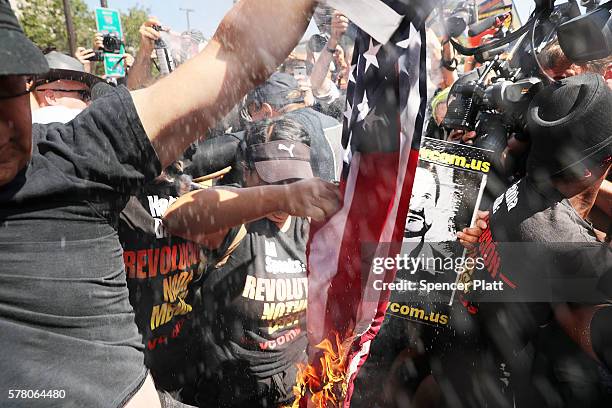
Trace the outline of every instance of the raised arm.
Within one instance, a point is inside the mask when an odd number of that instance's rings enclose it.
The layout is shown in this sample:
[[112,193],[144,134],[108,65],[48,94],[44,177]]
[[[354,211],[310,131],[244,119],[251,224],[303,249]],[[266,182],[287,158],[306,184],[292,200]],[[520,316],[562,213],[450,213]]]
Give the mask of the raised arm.
[[127,80],[127,85],[130,90],[136,90],[147,86],[154,81],[151,71],[152,66],[151,55],[155,46],[155,41],[161,37],[160,33],[153,28],[156,25],[161,25],[159,21],[154,17],[150,17],[147,21],[143,23],[139,29],[140,37],[140,46],[136,55],[134,63],[131,68]]
[[340,201],[338,187],[319,179],[308,179],[285,185],[269,185],[246,188],[221,187],[194,191],[179,198],[166,212],[163,219],[164,224],[170,233],[196,242],[207,243],[210,235],[226,232],[230,228],[262,218],[279,211],[300,217],[311,217],[318,221],[330,216],[338,210]]
[[305,31],[316,4],[316,0],[242,0],[225,16],[213,38],[202,52],[169,75],[148,88],[133,92],[134,102],[146,132],[156,151],[164,168],[180,155],[191,142],[200,136],[220,118],[224,116],[251,88],[265,80],[295,47]]
[[[330,83],[326,80],[330,70],[330,65],[333,59],[334,53],[330,52],[330,50],[336,50],[340,40],[348,28],[349,24],[348,18],[339,12],[335,11],[332,17],[331,35],[325,47],[321,52],[317,60],[314,65],[310,78],[314,96],[328,94],[330,91]],[[349,65],[352,62],[348,61]]]

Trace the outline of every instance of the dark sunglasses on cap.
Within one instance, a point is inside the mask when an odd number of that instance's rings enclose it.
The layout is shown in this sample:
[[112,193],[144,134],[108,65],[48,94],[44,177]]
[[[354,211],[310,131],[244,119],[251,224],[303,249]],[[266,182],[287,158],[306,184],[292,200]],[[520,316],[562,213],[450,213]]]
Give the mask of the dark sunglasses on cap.
[[76,90],[56,89],[36,89],[37,92],[43,92],[48,90],[56,92],[73,93],[78,93],[80,97],[83,101],[89,101],[91,98],[91,94],[90,90]]

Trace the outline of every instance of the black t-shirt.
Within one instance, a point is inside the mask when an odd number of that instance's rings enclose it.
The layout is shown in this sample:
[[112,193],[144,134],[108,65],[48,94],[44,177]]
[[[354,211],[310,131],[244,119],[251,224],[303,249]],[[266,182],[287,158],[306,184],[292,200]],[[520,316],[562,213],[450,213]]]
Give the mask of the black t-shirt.
[[[306,335],[307,282],[305,255],[308,223],[303,219],[293,217],[289,229],[283,233],[274,223],[265,218],[247,225],[247,234],[223,267],[207,273],[203,281],[202,292],[204,306],[207,368],[216,376],[237,376],[264,379],[292,368],[305,359]],[[246,367],[245,373],[236,367]]]
[[[65,398],[55,401],[63,407],[119,407],[134,394],[145,379],[147,371],[143,359],[142,345],[129,300],[121,249],[116,230],[117,219],[129,195],[160,172],[160,163],[145,133],[127,89],[120,87],[94,103],[68,124],[34,125],[33,130],[33,156],[25,169],[10,183],[0,188],[0,251],[3,257],[0,273],[0,348],[3,354],[0,365],[0,390],[4,401],[10,389],[63,390]],[[11,400],[10,406],[50,406],[49,398]]]
[[[521,349],[535,336],[541,326],[553,321],[552,302],[571,302],[596,304],[606,302],[610,297],[599,286],[599,278],[612,268],[612,254],[603,243],[598,242],[592,226],[578,215],[569,201],[553,188],[535,184],[528,178],[523,178],[496,199],[491,210],[489,225],[480,238],[479,254],[484,260],[484,269],[474,278],[503,282],[503,292],[476,292],[468,294],[467,298],[479,302],[478,318],[491,332],[502,334],[496,337],[496,347],[503,353],[511,353]],[[500,314],[506,315],[504,319],[498,319]]]
[[[504,291],[486,295],[482,292],[474,298],[479,301],[476,317],[495,353],[513,372],[510,382],[517,401],[528,401],[526,405],[533,406],[541,391],[524,378],[543,377],[565,397],[564,393],[578,377],[581,387],[590,382],[585,371],[578,375],[566,367],[586,366],[579,361],[586,361],[590,371],[598,372],[597,364],[580,351],[568,351],[567,345],[572,343],[555,322],[552,305],[556,303],[600,304],[610,300],[610,288],[601,287],[601,277],[612,268],[612,252],[604,243],[598,242],[592,226],[579,216],[569,201],[551,186],[536,185],[528,178],[523,178],[495,200],[491,212],[488,228],[480,238],[479,253],[485,260],[486,270],[477,278],[504,282]],[[522,373],[523,369],[533,365],[535,372]]]
[[[490,217],[490,228],[481,236],[481,241],[489,240],[497,244],[496,249],[497,262],[488,262],[488,272],[504,282],[507,290],[515,290],[517,295],[514,299],[535,302],[548,300],[537,296],[545,291],[552,301],[574,301],[582,303],[599,303],[609,301],[612,288],[597,288],[597,280],[612,269],[612,253],[604,243],[598,241],[593,226],[579,216],[569,201],[553,188],[535,184],[528,178],[523,178],[495,200]],[[486,242],[481,248],[487,249]]]
[[198,282],[202,274],[199,267],[202,253],[198,244],[173,236],[169,236],[162,225],[162,218],[167,209],[179,196],[176,183],[160,180],[146,185],[139,194],[131,198],[120,216],[119,235],[124,251],[124,259],[131,302],[136,314],[136,322],[144,338],[146,366],[150,368],[157,387],[171,391],[183,386],[191,366],[195,367],[194,357],[197,353],[197,341],[193,328]]

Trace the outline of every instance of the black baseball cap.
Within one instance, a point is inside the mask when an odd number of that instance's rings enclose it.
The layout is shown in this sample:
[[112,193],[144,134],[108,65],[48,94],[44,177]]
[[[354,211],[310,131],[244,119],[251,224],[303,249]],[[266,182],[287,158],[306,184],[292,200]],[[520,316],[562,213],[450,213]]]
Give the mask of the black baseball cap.
[[49,66],[49,72],[38,77],[35,86],[60,80],[70,80],[80,82],[86,84],[91,88],[96,84],[103,81],[103,79],[95,75],[86,72],[82,64],[77,59],[62,53],[56,51],[52,51],[45,55],[45,57]]
[[247,95],[246,106],[248,106],[255,102],[263,103],[267,103],[274,107],[282,107],[291,104],[304,102],[304,96],[297,81],[293,76],[286,73],[275,72],[265,82],[254,89]]
[[612,92],[601,75],[591,73],[567,78],[557,83],[550,85],[539,92],[531,103],[527,114],[528,128],[532,143],[527,165],[530,177],[544,180],[556,175],[580,176],[587,171],[599,166],[612,157]]
[[248,161],[253,164],[257,173],[261,179],[267,183],[278,183],[283,181],[301,179],[314,178],[310,162],[310,147],[304,144],[298,142],[287,140],[281,140],[251,145],[246,150],[246,157]]
[[47,62],[42,53],[25,35],[8,1],[9,0],[0,0],[0,76],[13,75],[40,75],[46,73],[49,69]]

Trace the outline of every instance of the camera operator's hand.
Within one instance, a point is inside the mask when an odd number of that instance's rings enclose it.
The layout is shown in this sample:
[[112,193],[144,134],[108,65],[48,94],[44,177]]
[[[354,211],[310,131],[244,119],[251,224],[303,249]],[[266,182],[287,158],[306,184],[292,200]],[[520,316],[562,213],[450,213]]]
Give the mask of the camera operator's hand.
[[124,59],[125,57],[124,63],[125,61],[125,66],[126,70],[129,70],[134,65],[135,59],[132,55],[128,53],[124,53]]
[[475,139],[477,135],[475,131],[470,131],[466,132],[465,130],[459,129],[453,129],[449,134],[448,141],[455,143],[463,143],[469,145],[473,145]]
[[349,25],[349,19],[344,15],[338,11],[334,11],[332,18],[331,27],[331,36],[330,41],[334,42],[330,44],[331,48],[335,48],[338,43],[343,35],[345,34],[348,29]]
[[95,57],[95,51],[92,49],[87,49],[83,47],[78,47],[75,53],[74,57],[80,61],[84,68],[85,72],[89,73],[93,72],[92,71],[91,61],[89,59]]
[[470,228],[465,228],[461,231],[457,232],[457,236],[460,242],[465,248],[469,250],[473,250],[478,242],[480,237],[487,228],[488,224],[489,211],[478,211],[476,221],[474,226]]
[[341,199],[339,189],[336,185],[317,178],[312,178],[299,181],[284,186],[287,190],[284,201],[281,206],[283,211],[291,215],[299,217],[309,217],[317,221],[322,221],[336,213],[340,207]]
[[153,50],[155,45],[155,41],[159,40],[161,37],[161,33],[153,28],[155,26],[161,26],[160,22],[154,17],[149,17],[149,19],[140,26],[139,31],[141,37],[140,42],[140,47],[145,49],[149,51],[149,54]]
[[104,47],[103,42],[104,42],[103,38],[103,34],[99,32],[97,32],[94,34],[93,45],[93,49],[96,50],[103,49]]
[[160,22],[154,17],[149,17],[149,19],[141,25],[139,32],[141,37],[138,52],[131,66],[127,81],[127,85],[130,90],[140,89],[148,86],[154,82],[154,78],[151,74],[151,55],[155,47],[155,41],[161,38],[160,32],[155,29],[154,26],[161,26]]

